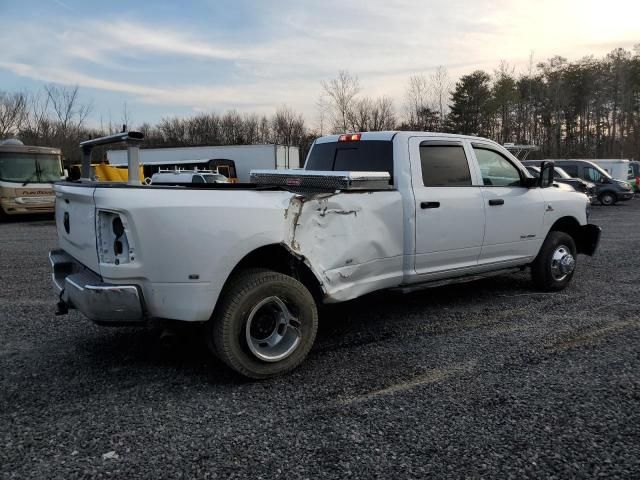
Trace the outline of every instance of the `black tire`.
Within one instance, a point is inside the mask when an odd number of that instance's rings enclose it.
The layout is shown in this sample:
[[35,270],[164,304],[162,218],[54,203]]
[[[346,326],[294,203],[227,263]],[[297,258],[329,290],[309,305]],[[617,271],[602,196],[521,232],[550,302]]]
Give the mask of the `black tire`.
[[606,206],[610,206],[614,205],[617,201],[617,199],[616,195],[610,192],[604,192],[604,193],[600,195],[600,201],[602,205]]
[[[563,290],[570,282],[575,271],[576,248],[575,243],[572,237],[566,233],[557,231],[551,231],[547,236],[540,250],[531,267],[532,279],[536,287],[544,291],[556,291]],[[563,251],[572,256],[573,260],[573,268],[570,272],[566,273],[561,270],[560,263],[557,259],[559,257],[567,260]],[[554,261],[554,254],[556,258]]]
[[[233,277],[225,288],[211,319],[207,322],[205,330],[209,347],[214,354],[232,369],[246,377],[254,379],[265,379],[281,375],[295,368],[305,359],[311,348],[315,339],[318,323],[317,307],[312,295],[304,285],[292,277],[271,270],[257,269],[241,271]],[[265,361],[257,356],[262,352],[254,353],[263,347],[256,345],[260,342],[250,334],[255,323],[248,325],[249,320],[257,322],[265,318],[281,318],[279,310],[275,309],[276,313],[264,313],[262,309],[272,308],[277,302],[274,297],[281,301],[286,307],[297,327],[276,325],[271,334],[284,330],[289,337],[298,339],[290,342],[291,353],[280,360]],[[258,332],[264,335],[265,329]],[[259,306],[267,301],[264,307]]]

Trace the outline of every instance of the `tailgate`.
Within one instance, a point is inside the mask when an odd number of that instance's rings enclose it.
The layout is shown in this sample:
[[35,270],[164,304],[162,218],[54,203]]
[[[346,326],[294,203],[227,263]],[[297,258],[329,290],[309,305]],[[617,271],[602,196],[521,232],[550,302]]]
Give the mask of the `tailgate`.
[[59,246],[77,260],[96,273],[100,273],[98,262],[95,233],[95,214],[94,195],[95,187],[91,185],[82,185],[56,184],[54,188],[56,199],[56,224]]

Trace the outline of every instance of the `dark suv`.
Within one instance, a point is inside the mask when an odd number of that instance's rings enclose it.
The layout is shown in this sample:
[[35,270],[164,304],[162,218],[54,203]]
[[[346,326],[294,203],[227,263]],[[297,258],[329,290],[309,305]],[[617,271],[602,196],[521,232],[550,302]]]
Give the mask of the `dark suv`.
[[[626,182],[613,179],[607,172],[597,165],[589,161],[583,160],[550,160],[572,177],[581,179],[595,184],[597,189],[597,199],[604,205],[612,205],[619,201],[630,200],[634,195],[631,186]],[[539,160],[529,160],[522,163],[526,165],[538,165],[543,161]]]

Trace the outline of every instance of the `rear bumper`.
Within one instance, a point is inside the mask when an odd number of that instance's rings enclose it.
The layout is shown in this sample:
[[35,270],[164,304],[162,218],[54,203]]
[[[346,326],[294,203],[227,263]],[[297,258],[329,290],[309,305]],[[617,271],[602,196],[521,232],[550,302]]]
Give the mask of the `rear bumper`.
[[138,323],[144,321],[144,312],[142,295],[137,285],[116,285],[103,282],[100,276],[93,272],[62,250],[53,250],[48,254],[52,268],[52,280],[54,291],[60,300],[69,308],[77,309],[94,322],[102,324],[116,324]]

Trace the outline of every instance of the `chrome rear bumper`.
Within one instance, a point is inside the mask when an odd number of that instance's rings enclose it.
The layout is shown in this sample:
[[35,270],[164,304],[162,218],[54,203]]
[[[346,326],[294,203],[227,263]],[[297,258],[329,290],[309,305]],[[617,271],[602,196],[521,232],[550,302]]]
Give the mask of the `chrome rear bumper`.
[[103,282],[100,276],[87,268],[64,251],[59,249],[50,251],[49,257],[52,268],[52,281],[56,295],[69,308],[75,308],[79,310],[87,317],[97,323],[108,324],[137,323],[144,321],[144,312],[141,293],[136,285],[116,285]]

